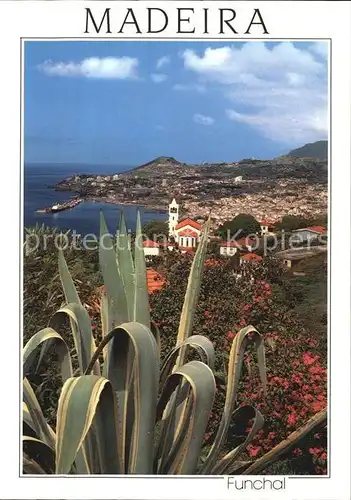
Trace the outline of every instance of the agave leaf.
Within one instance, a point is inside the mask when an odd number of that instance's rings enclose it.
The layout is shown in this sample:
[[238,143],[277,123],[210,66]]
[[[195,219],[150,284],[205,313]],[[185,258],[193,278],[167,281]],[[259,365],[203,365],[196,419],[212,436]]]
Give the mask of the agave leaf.
[[55,351],[58,357],[61,368],[61,373],[63,382],[73,375],[72,365],[68,346],[60,335],[56,331],[51,328],[46,328],[33,335],[29,340],[23,350],[23,377],[27,377],[27,376],[33,368],[33,364],[35,360],[38,351],[46,342],[50,342],[51,345],[55,346],[56,350]]
[[[100,463],[100,473],[109,474],[116,474],[120,473],[119,459],[117,451],[117,422],[116,403],[113,388],[107,379],[93,375],[86,375],[80,377],[68,379],[63,386],[58,406],[57,417],[56,462],[56,474],[68,474],[71,470],[79,450],[92,424],[94,417],[96,416],[95,423],[97,450]],[[94,469],[90,473],[97,473]]]
[[[194,318],[199,296],[203,271],[207,248],[208,238],[210,223],[209,217],[204,226],[199,245],[196,251],[189,275],[186,293],[183,305],[178,332],[176,346],[180,345],[190,336],[192,331]],[[167,421],[167,428],[170,432],[171,427],[177,424],[177,419],[181,409],[173,410],[171,408],[177,407],[179,400],[183,399],[180,393],[181,387],[178,387],[177,392],[173,394],[170,402],[166,410],[164,420]],[[180,348],[178,358],[174,366],[174,370],[184,364],[187,354],[188,345],[185,344]],[[167,415],[167,412],[172,412],[172,415]]]
[[[81,305],[80,299],[69,271],[63,252],[61,248],[59,248],[58,255],[58,261],[59,273],[65,297],[66,303],[76,303]],[[40,365],[42,360],[47,354],[50,350],[55,342],[48,341],[42,344],[37,369]],[[71,329],[74,330],[75,326],[70,318]],[[41,228],[41,232],[45,230],[44,224]]]
[[34,437],[38,437],[36,430],[36,427],[29,412],[27,405],[23,402],[22,410],[23,430],[23,435],[26,435]]
[[[194,397],[189,384],[182,379],[182,384],[179,388],[179,392],[178,396],[180,401],[179,404],[174,393],[171,396],[164,414],[163,420],[159,422],[160,428],[154,461],[154,472],[160,474],[167,474],[175,461],[180,448],[183,444],[187,432],[191,423]],[[177,434],[177,421],[183,424]]]
[[55,445],[56,437],[54,432],[51,428],[47,423],[43,414],[41,408],[33,390],[27,378],[23,378],[23,396],[24,402],[26,406],[24,406],[24,419],[30,426],[35,432],[38,438],[51,448],[54,449]]
[[[108,343],[111,342],[108,367],[104,366],[103,375],[110,380],[117,396],[119,421],[118,426],[118,441],[124,454],[121,461],[121,466],[124,473],[139,474],[152,474],[153,450],[153,442],[156,406],[158,390],[159,356],[156,341],[151,331],[144,325],[134,322],[130,322],[122,325],[109,333],[102,341],[93,356],[86,373],[88,373],[96,359]],[[128,439],[129,435],[133,439]]]
[[233,414],[232,421],[238,421],[239,425],[246,424],[253,418],[254,422],[248,434],[242,443],[226,455],[216,464],[211,472],[212,475],[225,475],[230,474],[234,467],[237,459],[240,456],[241,452],[245,450],[247,446],[253,439],[257,433],[264,426],[264,419],[260,411],[250,405],[246,405],[238,408]]
[[143,324],[148,328],[150,328],[150,312],[148,291],[147,284],[147,278],[145,256],[143,246],[140,212],[138,210],[137,217],[135,245],[135,282],[134,305],[134,321]]
[[108,231],[108,229],[102,212],[100,212],[100,233],[99,256],[100,266],[104,282],[104,287],[106,291],[108,299],[109,315],[111,318],[112,326],[115,327],[124,322],[128,321],[128,309],[126,295],[122,279],[117,265],[116,254],[111,236]]
[[205,337],[201,335],[194,335],[189,337],[183,342],[179,345],[172,349],[165,359],[161,370],[160,383],[160,387],[162,391],[165,381],[171,372],[180,350],[183,346],[187,346],[192,347],[198,352],[201,357],[201,361],[205,363],[214,371],[215,355],[213,345],[211,341]]
[[26,455],[24,455],[23,458],[23,473],[26,474],[36,475],[39,474],[45,474],[45,476],[48,472],[43,469],[35,460],[30,458]]
[[[101,320],[102,332],[101,330],[102,336],[103,339],[112,329],[112,322],[110,317],[109,316],[109,310],[107,294],[104,291],[101,296],[101,308],[100,312]],[[103,358],[105,363],[108,363],[108,350],[107,346],[106,346],[103,351]]]
[[62,249],[60,249],[58,254],[59,258],[59,272],[62,285],[63,289],[65,295],[66,303],[74,303],[82,305],[77,292],[70,273],[63,253]]
[[245,350],[249,340],[250,333],[256,345],[259,368],[261,379],[263,387],[266,392],[266,373],[264,353],[263,338],[261,334],[252,326],[248,326],[239,331],[233,341],[229,358],[226,397],[221,421],[213,444],[210,451],[201,468],[200,474],[210,474],[215,464],[218,460],[219,454],[225,442],[236,400],[240,377],[243,364]]
[[315,432],[319,428],[326,425],[327,421],[327,407],[316,414],[311,418],[302,426],[292,433],[284,440],[263,456],[257,460],[244,471],[245,475],[259,474],[268,467],[280,460],[294,448],[309,435]]
[[[180,319],[176,345],[178,346],[190,336],[192,331],[194,318],[199,296],[207,247],[210,221],[210,217],[206,222],[201,237],[200,242],[196,251],[192,264],[188,281],[187,288]],[[184,361],[186,349],[182,349],[180,354],[177,366],[181,365]]]
[[215,392],[215,381],[212,370],[205,364],[199,361],[191,361],[182,366],[169,376],[157,407],[157,419],[161,417],[169,401],[172,394],[177,388],[184,385],[188,385],[188,395],[185,403],[183,406],[180,418],[174,435],[173,444],[170,452],[161,456],[161,460],[159,466],[159,473],[176,474],[192,474],[196,473],[199,456],[210,414],[213,405]]
[[[50,325],[55,331],[59,331],[63,324],[66,317],[69,318],[73,327],[72,332],[75,346],[78,358],[80,373],[84,373],[96,348],[92,332],[91,324],[88,312],[86,311],[84,307],[76,303],[71,303],[63,307],[56,312],[50,320]],[[97,359],[94,368],[94,373],[99,376],[100,373],[100,367]]]
[[248,467],[255,461],[251,460],[248,460],[250,461],[238,461],[234,462],[230,470],[228,468],[228,473],[227,471],[226,475],[239,475],[243,474]]
[[160,332],[158,326],[154,323],[156,322],[151,321],[150,326],[151,331],[153,334],[156,341],[157,346],[159,354],[161,351],[161,341]]
[[38,457],[40,460],[39,467],[44,470],[46,474],[53,474],[55,470],[55,461],[54,450],[42,441],[39,439],[28,436],[22,436],[23,452],[27,458],[33,460],[38,461]]
[[128,320],[132,321],[134,317],[134,304],[135,282],[135,272],[133,259],[126,227],[124,215],[123,210],[121,213],[120,222],[116,245],[117,263],[124,287],[126,296],[128,311]]

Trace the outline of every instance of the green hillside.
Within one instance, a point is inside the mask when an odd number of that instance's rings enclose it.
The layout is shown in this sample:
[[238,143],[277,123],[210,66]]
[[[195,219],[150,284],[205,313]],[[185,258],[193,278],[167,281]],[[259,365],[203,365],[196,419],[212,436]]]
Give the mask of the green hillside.
[[317,158],[322,159],[328,159],[328,140],[322,140],[313,143],[309,143],[299,148],[293,150],[288,153],[288,156],[305,157]]

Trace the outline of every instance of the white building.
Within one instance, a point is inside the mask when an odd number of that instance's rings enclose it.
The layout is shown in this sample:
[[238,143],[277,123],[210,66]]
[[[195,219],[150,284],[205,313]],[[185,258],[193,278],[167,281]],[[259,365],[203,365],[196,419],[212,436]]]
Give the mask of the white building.
[[158,243],[154,241],[150,240],[145,240],[144,242],[143,240],[143,245],[144,253],[145,257],[152,256],[159,256],[160,252],[160,248]]
[[175,228],[175,240],[178,244],[181,249],[185,251],[188,249],[196,248],[201,236],[202,226],[188,217],[177,224]]
[[234,256],[238,250],[237,245],[235,242],[225,242],[220,245],[220,255],[225,256]]
[[274,229],[274,223],[271,222],[266,220],[264,220],[260,222],[261,234],[264,235],[273,235],[275,234]]
[[237,240],[225,241],[220,244],[220,255],[224,256],[228,256],[230,257],[236,254],[238,250],[252,252],[254,247],[259,243],[251,238],[247,237],[243,237]]
[[325,227],[321,226],[310,226],[312,227],[303,228],[292,231],[292,235],[296,236],[299,242],[303,243],[305,242],[309,242],[317,240],[321,243],[327,243],[327,235],[328,233]]
[[179,222],[179,205],[174,198],[169,206],[169,219],[168,223],[169,229],[169,236],[174,238],[175,242],[183,252],[190,250],[195,249],[200,239],[201,234],[202,230],[202,226],[197,222],[189,218],[187,218]]
[[243,177],[242,176],[238,176],[234,178],[234,182],[237,183],[241,183],[243,181]]

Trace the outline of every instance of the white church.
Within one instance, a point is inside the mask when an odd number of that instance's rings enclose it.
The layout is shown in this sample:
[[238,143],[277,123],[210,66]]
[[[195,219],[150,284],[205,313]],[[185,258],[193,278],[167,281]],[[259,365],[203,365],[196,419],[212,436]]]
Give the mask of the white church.
[[192,249],[196,247],[200,239],[202,227],[199,223],[189,218],[186,218],[180,221],[179,220],[179,205],[174,198],[173,199],[169,206],[169,219],[168,223],[169,227],[169,236],[174,238],[175,243],[177,243],[180,249],[185,252]]
[[[189,218],[179,221],[179,205],[174,198],[169,205],[169,218],[168,216],[169,238],[173,240],[168,242],[168,249],[172,250],[174,247],[173,241],[183,253],[194,250],[199,242],[202,230],[202,226],[197,222]],[[150,240],[145,240],[143,244],[145,256],[157,256],[160,252],[160,244]]]

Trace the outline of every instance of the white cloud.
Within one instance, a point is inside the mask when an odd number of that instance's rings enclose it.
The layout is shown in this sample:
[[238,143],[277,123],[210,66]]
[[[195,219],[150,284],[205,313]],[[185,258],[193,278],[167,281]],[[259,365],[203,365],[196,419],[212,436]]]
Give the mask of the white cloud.
[[248,42],[238,47],[234,45],[215,48],[207,48],[201,55],[189,49],[182,53],[185,68],[197,75],[199,84],[211,85],[222,93],[228,118],[251,126],[267,138],[289,144],[296,144],[326,137],[328,128],[327,105],[328,107],[326,44],[322,42],[303,46],[287,42],[268,46],[261,42]]
[[200,93],[204,93],[206,92],[206,88],[204,85],[198,84],[174,84],[172,88],[176,91],[195,91]]
[[39,69],[49,76],[55,76],[68,77],[79,76],[88,78],[105,79],[128,79],[137,77],[138,59],[134,58],[126,57],[117,58],[113,57],[99,58],[91,57],[78,62],[54,62],[50,60],[39,65]]
[[157,61],[156,65],[157,69],[159,69],[169,64],[170,62],[170,57],[168,56],[164,56],[160,58]]
[[152,80],[156,83],[161,83],[165,81],[168,77],[166,74],[157,73],[155,74],[151,74],[150,76]]
[[309,46],[309,50],[313,52],[315,54],[322,58],[327,59],[329,51],[329,46],[328,42],[314,42]]
[[207,116],[200,114],[196,114],[193,116],[193,120],[195,123],[203,125],[208,126],[212,125],[214,123],[214,119],[208,116]]

